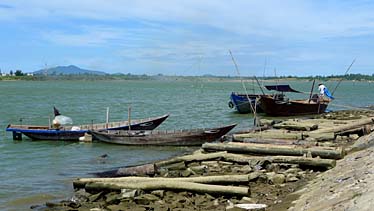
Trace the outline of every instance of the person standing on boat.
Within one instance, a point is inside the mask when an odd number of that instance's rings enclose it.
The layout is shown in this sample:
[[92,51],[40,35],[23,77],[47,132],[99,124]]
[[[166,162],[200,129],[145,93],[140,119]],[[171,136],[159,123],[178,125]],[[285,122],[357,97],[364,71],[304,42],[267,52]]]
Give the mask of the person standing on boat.
[[318,89],[320,93],[320,97],[322,97],[326,96],[331,99],[335,99],[334,98],[331,94],[327,88],[324,84],[320,83],[318,86]]

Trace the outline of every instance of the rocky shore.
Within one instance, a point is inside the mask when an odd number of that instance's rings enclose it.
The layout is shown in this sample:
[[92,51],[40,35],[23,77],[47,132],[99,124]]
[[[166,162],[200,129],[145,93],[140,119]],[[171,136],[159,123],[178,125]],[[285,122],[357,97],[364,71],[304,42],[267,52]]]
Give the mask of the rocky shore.
[[258,210],[346,210],[341,208],[356,210],[369,210],[373,195],[373,188],[369,185],[374,179],[372,166],[374,151],[371,147],[374,143],[374,111],[362,110],[360,111],[344,111],[325,114],[314,118],[281,120],[263,119],[261,129],[230,136],[224,143],[205,143],[201,149],[190,154],[139,166],[124,168],[113,171],[100,173],[98,178],[79,178],[72,182],[76,191],[71,199],[59,202],[48,202],[44,205],[31,207],[36,210],[90,210],[94,211],[105,210]]

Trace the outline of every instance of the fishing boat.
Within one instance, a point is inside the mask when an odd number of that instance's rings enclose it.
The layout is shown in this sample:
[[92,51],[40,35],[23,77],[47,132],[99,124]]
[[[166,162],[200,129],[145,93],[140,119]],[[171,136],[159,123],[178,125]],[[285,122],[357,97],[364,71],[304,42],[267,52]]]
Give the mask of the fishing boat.
[[244,114],[248,113],[252,113],[251,105],[249,104],[249,100],[252,105],[252,108],[256,108],[256,112],[263,112],[260,106],[259,105],[259,101],[258,101],[261,95],[257,94],[247,94],[249,95],[243,94],[239,94],[235,92],[232,92],[230,96],[230,100],[228,104],[229,108],[235,108],[238,113]]
[[159,126],[163,121],[167,119],[169,115],[168,114],[157,117],[143,119],[127,121],[110,122],[106,123],[92,124],[88,124],[76,126],[63,126],[56,128],[50,126],[30,125],[19,125],[9,124],[6,129],[6,131],[13,132],[13,140],[22,140],[22,134],[34,140],[50,140],[73,141],[78,141],[80,137],[84,136],[84,134],[90,130],[95,130],[99,131],[108,130],[128,130],[130,124],[130,129],[137,130],[152,130]]
[[287,116],[304,115],[319,114],[324,113],[328,105],[331,100],[323,97],[319,97],[316,93],[315,95],[310,95],[309,99],[291,100],[285,96],[284,92],[302,93],[292,88],[288,85],[273,85],[269,86],[265,86],[267,90],[274,90],[280,92],[272,96],[260,96],[260,106],[264,112],[268,115],[273,116]]
[[103,131],[97,131],[93,130],[89,132],[94,138],[103,142],[114,144],[127,145],[147,145],[170,146],[197,146],[201,145],[206,142],[212,142],[217,140],[227,133],[237,125],[235,124],[215,128],[205,129],[177,130],[167,131],[125,131],[121,130]]

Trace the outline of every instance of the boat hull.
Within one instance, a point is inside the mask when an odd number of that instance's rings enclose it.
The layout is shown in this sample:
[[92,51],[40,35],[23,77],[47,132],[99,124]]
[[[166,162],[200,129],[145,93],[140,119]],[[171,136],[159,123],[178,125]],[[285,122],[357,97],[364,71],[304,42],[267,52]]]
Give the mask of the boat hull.
[[235,124],[223,127],[207,129],[182,130],[180,131],[150,131],[146,132],[142,131],[109,131],[105,132],[93,131],[88,132],[93,135],[93,137],[103,142],[114,144],[127,145],[137,145],[168,146],[198,146],[203,144],[203,143],[216,141],[236,126]]
[[[87,129],[74,130],[62,128],[60,129],[51,129],[47,126],[34,126],[8,125],[6,131],[13,132],[13,137],[15,137],[15,134],[22,134],[28,137],[33,140],[45,140],[68,141],[78,141],[80,137],[84,136],[84,134],[93,128],[98,131],[109,130],[129,130],[129,125],[127,121],[122,124],[116,123],[103,124],[93,125],[83,125],[79,128],[85,128]],[[144,120],[135,120],[131,121],[130,128],[133,130],[152,130],[159,126],[161,123],[167,119],[169,115],[164,115],[159,117],[151,118]]]
[[251,105],[249,104],[248,97],[252,105],[252,109],[256,107],[256,112],[262,112],[262,110],[260,106],[259,107],[259,102],[258,100],[256,104],[256,99],[260,97],[262,95],[250,94],[249,94],[247,99],[247,96],[244,94],[238,94],[233,92],[232,94],[231,92],[230,98],[229,107],[234,107],[238,113],[246,114],[247,113],[252,113]]
[[304,100],[277,101],[271,97],[267,96],[262,96],[260,99],[260,105],[262,109],[267,115],[274,116],[287,116],[306,115],[319,114],[324,113],[328,105],[329,101],[324,101],[320,102]]

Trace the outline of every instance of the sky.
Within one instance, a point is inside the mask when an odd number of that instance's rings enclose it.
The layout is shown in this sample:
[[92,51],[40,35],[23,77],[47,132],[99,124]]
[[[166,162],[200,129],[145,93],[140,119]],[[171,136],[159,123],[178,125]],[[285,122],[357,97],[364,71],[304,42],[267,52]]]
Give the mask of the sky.
[[24,72],[30,72],[49,67],[71,65],[75,65],[85,69],[115,73],[181,75],[198,75],[239,76],[229,51],[231,51],[241,76],[288,76],[343,75],[354,59],[357,59],[348,73],[374,74],[374,1],[362,0],[237,0],[233,1],[221,0],[102,0],[50,0],[0,0],[0,68],[3,73],[20,69]]

